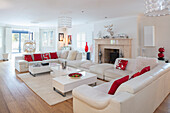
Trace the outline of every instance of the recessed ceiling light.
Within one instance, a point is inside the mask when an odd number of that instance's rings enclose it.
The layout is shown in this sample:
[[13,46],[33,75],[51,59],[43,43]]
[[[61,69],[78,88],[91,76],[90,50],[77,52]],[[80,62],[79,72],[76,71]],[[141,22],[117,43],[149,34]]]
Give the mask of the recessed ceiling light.
[[106,20],[108,17],[105,17]]

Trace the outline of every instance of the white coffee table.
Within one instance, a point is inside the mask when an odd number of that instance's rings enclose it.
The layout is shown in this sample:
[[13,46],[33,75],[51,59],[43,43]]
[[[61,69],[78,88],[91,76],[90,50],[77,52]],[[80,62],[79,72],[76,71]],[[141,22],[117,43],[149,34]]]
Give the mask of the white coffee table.
[[33,66],[35,65],[30,65],[29,68],[29,73],[33,76],[35,77],[36,75],[37,74],[49,72],[51,71],[51,69],[49,65],[46,66],[42,66],[42,65],[38,67]]
[[51,67],[51,70],[50,75],[52,75],[54,77],[65,75],[72,73],[79,72],[82,70],[71,67],[67,66],[66,69],[62,69],[62,66],[59,64],[53,67]]
[[71,91],[75,88],[81,85],[86,84],[91,84],[95,83],[96,86],[97,79],[97,75],[95,74],[83,71],[78,73],[81,73],[83,76],[79,78],[71,78],[67,75],[63,76],[59,76],[54,78],[53,77],[52,84],[53,89],[63,96],[65,97],[67,92]]

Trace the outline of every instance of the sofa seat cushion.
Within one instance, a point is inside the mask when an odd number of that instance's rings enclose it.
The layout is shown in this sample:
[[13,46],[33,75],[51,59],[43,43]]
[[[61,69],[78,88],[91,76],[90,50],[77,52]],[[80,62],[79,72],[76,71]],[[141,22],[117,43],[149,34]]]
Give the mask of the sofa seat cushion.
[[100,75],[104,75],[104,71],[110,68],[113,68],[115,66],[112,64],[108,64],[104,63],[102,64],[98,64],[91,66],[90,67],[90,72],[92,72]]
[[107,82],[94,87],[94,89],[95,89],[107,94],[109,90],[113,83],[113,81],[111,82]]
[[82,68],[89,69],[91,65],[92,66],[97,64],[92,62],[89,61],[89,62],[84,63],[79,66]]
[[69,60],[71,61],[67,61],[67,65],[72,67],[79,68],[81,64],[83,64],[90,61],[86,60]]
[[32,65],[36,63],[42,63],[44,61],[32,61],[34,62],[29,62],[29,65]]
[[70,51],[62,51],[60,55],[60,58],[63,59],[67,59],[68,55],[68,52]]
[[77,55],[77,51],[73,50],[71,51],[69,51],[67,59],[70,60],[75,60]]
[[124,76],[128,75],[132,73],[131,71],[125,70],[124,71],[122,70],[117,69],[113,68],[109,69],[108,69],[104,71],[104,75],[110,78],[114,78],[113,79]]
[[47,60],[43,60],[43,62],[52,63],[58,63],[60,61],[57,59],[49,59]]

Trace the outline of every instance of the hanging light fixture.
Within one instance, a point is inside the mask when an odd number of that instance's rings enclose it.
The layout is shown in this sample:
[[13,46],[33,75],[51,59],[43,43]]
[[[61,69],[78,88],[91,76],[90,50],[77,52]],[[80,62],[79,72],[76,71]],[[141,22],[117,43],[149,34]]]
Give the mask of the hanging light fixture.
[[162,16],[169,15],[170,13],[170,0],[145,0],[145,4],[146,8],[145,15],[148,16]]
[[72,26],[72,18],[71,17],[61,16],[63,17],[58,17],[58,27],[61,28],[71,28]]

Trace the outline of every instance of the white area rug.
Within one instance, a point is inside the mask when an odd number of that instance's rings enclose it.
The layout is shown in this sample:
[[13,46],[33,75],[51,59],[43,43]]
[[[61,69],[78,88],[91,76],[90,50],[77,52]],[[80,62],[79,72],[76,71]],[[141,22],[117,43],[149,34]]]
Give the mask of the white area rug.
[[[53,90],[52,83],[52,79],[53,77],[49,74],[40,74],[35,77],[34,77],[28,73],[24,73],[26,74],[19,74],[17,75],[20,79],[24,81],[26,85],[30,88],[38,95],[47,103],[50,105],[54,105],[58,103],[62,102],[71,98],[72,98],[72,94],[73,93],[69,92],[66,94],[66,97],[64,97],[59,94]],[[97,85],[103,83],[103,81],[98,80],[97,83]]]

